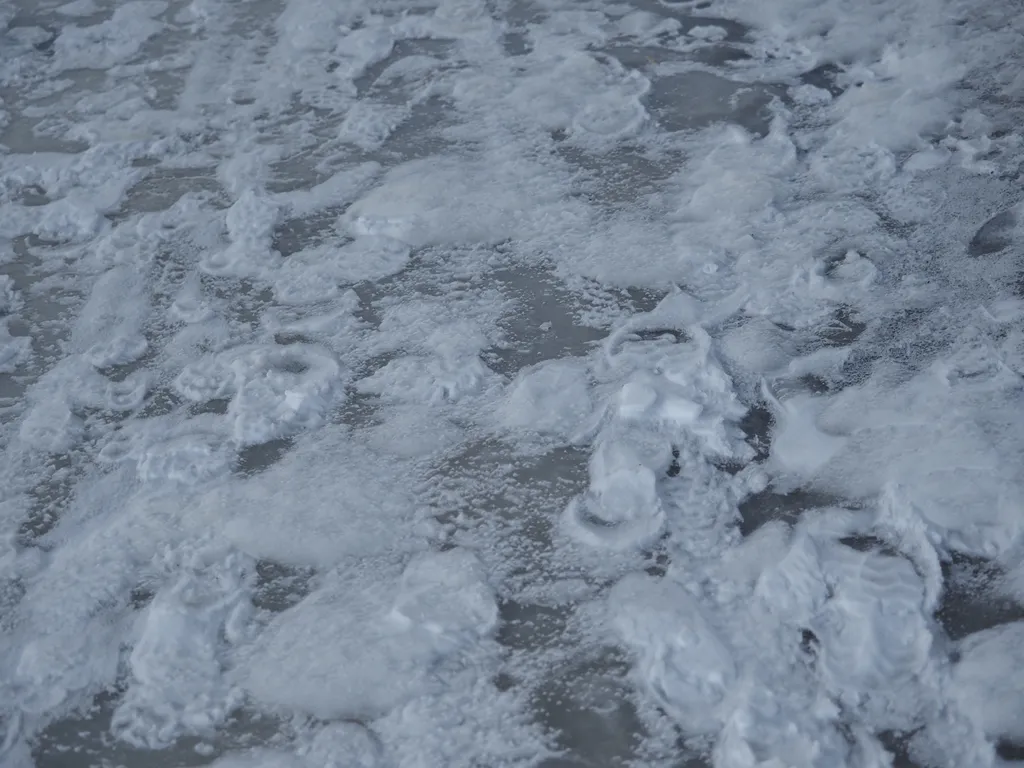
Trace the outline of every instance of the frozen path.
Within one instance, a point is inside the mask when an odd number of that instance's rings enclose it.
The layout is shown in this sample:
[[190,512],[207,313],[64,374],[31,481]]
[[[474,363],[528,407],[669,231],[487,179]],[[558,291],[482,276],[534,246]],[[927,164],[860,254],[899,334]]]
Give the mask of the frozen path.
[[1024,3],[956,0],[628,0],[7,0],[0,4],[0,758],[3,768],[165,767],[272,768],[570,768],[623,766],[745,768],[988,768],[1024,755]]

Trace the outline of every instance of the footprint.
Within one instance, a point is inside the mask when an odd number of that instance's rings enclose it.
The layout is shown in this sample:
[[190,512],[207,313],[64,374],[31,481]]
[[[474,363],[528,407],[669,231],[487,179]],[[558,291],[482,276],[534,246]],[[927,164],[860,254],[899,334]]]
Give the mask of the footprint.
[[274,345],[245,346],[227,351],[206,360],[186,366],[174,383],[178,392],[189,400],[200,403],[230,397],[227,414],[232,423],[233,436],[238,445],[245,446],[266,442],[319,426],[330,404],[340,393],[339,383],[343,373],[341,365],[328,350],[314,345],[293,344],[285,347]]

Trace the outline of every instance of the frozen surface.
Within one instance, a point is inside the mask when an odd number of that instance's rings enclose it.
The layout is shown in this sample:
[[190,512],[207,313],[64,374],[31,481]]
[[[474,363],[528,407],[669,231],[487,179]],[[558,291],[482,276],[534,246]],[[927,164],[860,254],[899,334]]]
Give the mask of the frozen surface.
[[1019,1],[627,0],[6,0],[0,18],[0,766],[32,768],[448,768],[652,766],[656,768],[996,768],[1024,757],[1024,11]]

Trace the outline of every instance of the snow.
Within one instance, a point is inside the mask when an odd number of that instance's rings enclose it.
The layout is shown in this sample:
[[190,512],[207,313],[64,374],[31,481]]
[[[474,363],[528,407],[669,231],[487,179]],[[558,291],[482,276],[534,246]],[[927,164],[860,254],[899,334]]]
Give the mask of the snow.
[[826,768],[1001,766],[1024,741],[1021,617],[1024,613],[1024,200],[1020,188],[1024,28],[1015,5],[960,0],[750,1],[350,0],[11,0],[0,13],[0,765],[47,768],[76,764],[361,767],[617,765]]
[[253,650],[250,671],[241,679],[244,686],[258,700],[313,714],[322,719],[374,719],[446,683],[446,662],[465,653],[471,656],[487,649],[480,641],[493,631],[497,620],[497,606],[471,554],[457,550],[421,556],[408,564],[397,586],[370,583],[354,594],[347,584],[319,589],[273,623]]

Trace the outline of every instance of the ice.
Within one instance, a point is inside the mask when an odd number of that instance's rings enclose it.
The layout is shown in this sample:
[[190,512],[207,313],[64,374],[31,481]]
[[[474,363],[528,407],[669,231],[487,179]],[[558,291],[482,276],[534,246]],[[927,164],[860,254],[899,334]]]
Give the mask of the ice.
[[252,0],[10,0],[0,11],[0,765],[21,768],[179,765],[418,768],[707,765],[716,768],[996,768],[1021,751],[1024,455],[1021,159],[1021,24],[1015,4],[928,1],[552,0]]

